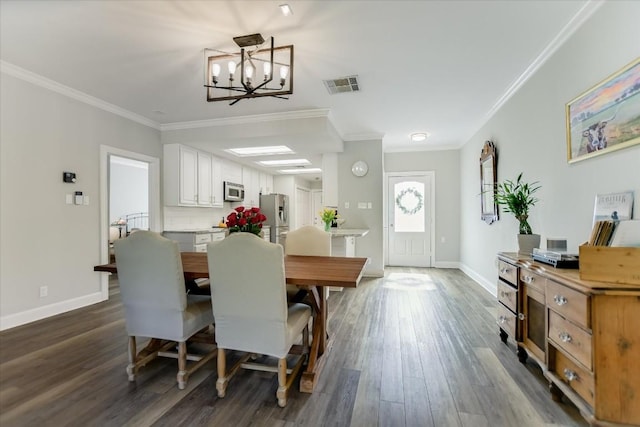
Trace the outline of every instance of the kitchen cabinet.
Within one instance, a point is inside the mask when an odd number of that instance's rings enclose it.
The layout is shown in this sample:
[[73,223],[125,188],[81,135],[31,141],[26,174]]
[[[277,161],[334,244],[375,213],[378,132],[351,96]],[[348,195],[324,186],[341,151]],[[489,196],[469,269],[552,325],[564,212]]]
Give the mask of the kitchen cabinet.
[[245,192],[244,205],[248,207],[258,207],[260,202],[259,197],[260,192],[259,173],[258,171],[252,168],[248,167],[242,167],[242,183],[244,187]]
[[222,164],[222,160],[212,155],[212,207],[217,207],[222,208],[224,201],[223,185]]
[[164,231],[163,236],[171,240],[178,242],[180,251],[183,252],[207,252],[207,244],[214,241],[218,241],[225,238],[226,229],[216,229],[212,230],[207,229],[203,230],[180,230]]
[[164,149],[163,169],[164,185],[164,201],[167,206],[184,206],[223,207],[223,195],[222,172],[220,160],[208,153],[180,144],[165,144]]

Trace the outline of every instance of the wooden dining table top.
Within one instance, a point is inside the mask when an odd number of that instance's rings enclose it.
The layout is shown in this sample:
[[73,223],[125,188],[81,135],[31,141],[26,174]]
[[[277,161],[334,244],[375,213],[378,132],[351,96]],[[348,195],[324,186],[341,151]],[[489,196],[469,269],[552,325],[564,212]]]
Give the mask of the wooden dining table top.
[[[305,286],[319,286],[356,287],[362,277],[368,258],[354,257],[308,256],[285,255],[284,259],[286,280],[287,284]],[[201,252],[181,252],[184,276],[186,280],[191,280],[203,278],[209,278],[207,253]],[[117,263],[113,263],[94,266],[94,271],[117,273]]]

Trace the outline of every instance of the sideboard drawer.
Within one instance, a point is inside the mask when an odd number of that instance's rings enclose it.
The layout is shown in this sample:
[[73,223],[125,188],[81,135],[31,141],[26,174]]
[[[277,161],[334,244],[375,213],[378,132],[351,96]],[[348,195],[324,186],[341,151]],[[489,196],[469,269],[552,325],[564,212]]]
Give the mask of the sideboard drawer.
[[549,367],[552,372],[560,378],[563,382],[567,384],[590,405],[594,407],[594,392],[595,384],[593,376],[587,371],[564,355],[560,350],[554,349],[550,349],[554,355],[554,361],[553,365]]
[[549,328],[548,337],[560,347],[584,365],[587,369],[591,371],[593,367],[592,360],[592,336],[586,331],[566,320],[555,312],[550,310],[549,313]]
[[517,319],[515,314],[505,307],[498,303],[497,323],[499,327],[509,334],[512,338],[516,338],[516,325]]
[[499,259],[498,264],[499,277],[509,283],[516,285],[517,283],[517,267]]
[[498,280],[497,286],[498,300],[514,312],[518,311],[517,310],[517,290],[512,286],[508,284],[501,280]]
[[549,280],[547,283],[546,302],[550,309],[558,313],[575,323],[587,328],[591,328],[590,321],[589,310],[590,297],[567,287],[556,282]]
[[534,288],[544,295],[545,293],[545,286],[547,279],[540,275],[532,272],[529,270],[522,268],[521,267],[519,276],[521,281],[531,288]]

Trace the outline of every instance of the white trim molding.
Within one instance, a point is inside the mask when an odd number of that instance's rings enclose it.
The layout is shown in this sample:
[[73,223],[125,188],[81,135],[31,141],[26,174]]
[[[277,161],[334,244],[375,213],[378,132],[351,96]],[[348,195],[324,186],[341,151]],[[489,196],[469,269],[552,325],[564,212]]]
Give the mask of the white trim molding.
[[286,112],[253,115],[202,120],[161,124],[160,129],[161,131],[189,129],[209,127],[235,125],[241,125],[253,123],[260,123],[284,120],[290,120],[314,118],[327,118],[331,122],[331,115],[329,109],[312,109],[310,110],[305,110]]
[[604,4],[606,0],[589,0],[583,6],[560,31],[515,81],[509,86],[505,92],[496,102],[479,123],[475,130],[456,148],[460,148],[491,119],[494,115],[551,57],[586,21],[590,17]]
[[495,282],[489,281],[479,274],[464,264],[460,263],[460,270],[476,282],[483,288],[488,292],[495,297],[497,296],[497,286]]
[[106,300],[101,291],[83,296],[51,304],[25,311],[0,317],[0,331],[12,328],[60,314],[73,310],[91,305]]
[[64,85],[57,82],[2,60],[0,60],[0,72],[33,84],[95,107],[160,131],[160,124],[152,120],[80,91]]

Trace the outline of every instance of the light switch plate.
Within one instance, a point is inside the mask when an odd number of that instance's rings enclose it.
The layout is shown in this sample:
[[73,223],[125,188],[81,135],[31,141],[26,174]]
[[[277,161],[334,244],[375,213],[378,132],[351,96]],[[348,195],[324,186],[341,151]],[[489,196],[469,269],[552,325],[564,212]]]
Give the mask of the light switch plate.
[[65,196],[65,200],[66,204],[73,204],[73,195],[71,194],[66,194]]
[[367,202],[367,209],[372,209],[372,202]]
[[367,209],[367,203],[365,202],[358,202],[358,209]]
[[347,209],[349,209],[350,205],[349,202],[345,202],[344,204],[344,208]]
[[86,196],[83,197],[83,201],[84,205],[89,205],[90,203],[89,196],[84,195]]

